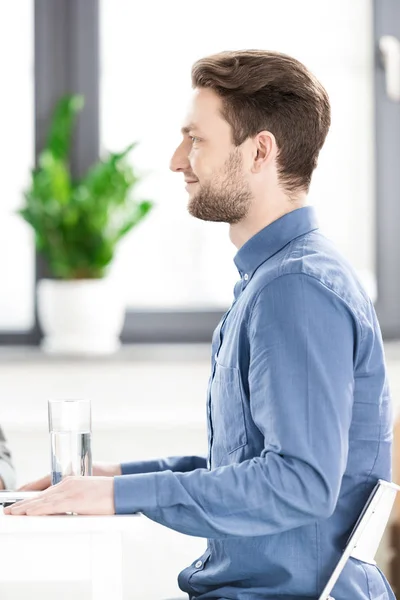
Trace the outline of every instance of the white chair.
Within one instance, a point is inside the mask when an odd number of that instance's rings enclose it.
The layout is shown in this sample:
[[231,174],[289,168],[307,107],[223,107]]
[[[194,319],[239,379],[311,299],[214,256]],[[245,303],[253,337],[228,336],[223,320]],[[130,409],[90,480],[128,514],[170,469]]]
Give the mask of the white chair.
[[400,486],[383,480],[379,480],[369,497],[365,506],[348,540],[342,555],[336,566],[323,591],[318,600],[335,600],[330,595],[349,557],[355,558],[370,564],[377,564],[374,559],[392,510],[395,498],[398,491],[400,491]]

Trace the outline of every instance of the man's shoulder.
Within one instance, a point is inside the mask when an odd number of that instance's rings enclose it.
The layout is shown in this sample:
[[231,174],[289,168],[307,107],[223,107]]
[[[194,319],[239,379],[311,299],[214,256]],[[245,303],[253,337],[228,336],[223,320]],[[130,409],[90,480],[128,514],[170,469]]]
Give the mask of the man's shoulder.
[[332,242],[317,231],[295,239],[271,260],[264,264],[257,274],[255,285],[259,292],[264,288],[278,286],[282,277],[294,276],[298,279],[319,285],[329,294],[333,294],[344,302],[353,313],[361,319],[365,318],[365,312],[370,310],[371,301],[362,283],[359,275],[347,259],[343,256]]

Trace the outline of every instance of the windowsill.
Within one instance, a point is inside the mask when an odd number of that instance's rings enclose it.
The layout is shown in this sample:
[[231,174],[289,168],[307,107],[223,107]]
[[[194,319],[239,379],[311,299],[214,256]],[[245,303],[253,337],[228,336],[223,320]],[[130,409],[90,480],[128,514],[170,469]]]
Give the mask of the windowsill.
[[389,362],[400,361],[400,340],[390,340],[392,341],[388,341],[384,342],[386,360]]
[[131,344],[123,345],[119,351],[112,355],[100,356],[92,355],[88,356],[52,355],[46,354],[37,346],[0,346],[0,364],[25,362],[31,363],[50,364],[62,363],[66,364],[87,363],[118,363],[131,362],[136,363],[140,362],[153,363],[190,362],[209,362],[211,355],[211,344]]

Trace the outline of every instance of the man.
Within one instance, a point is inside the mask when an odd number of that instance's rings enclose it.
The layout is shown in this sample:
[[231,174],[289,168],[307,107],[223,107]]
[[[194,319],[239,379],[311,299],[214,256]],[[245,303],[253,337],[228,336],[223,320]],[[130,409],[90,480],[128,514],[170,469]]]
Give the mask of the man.
[[11,490],[15,488],[15,471],[12,462],[11,454],[9,449],[7,445],[6,439],[2,429],[0,427],[0,490],[4,490],[6,489]]
[[[96,468],[94,478],[70,478],[44,493],[36,500],[9,508],[11,514],[51,514],[68,511],[84,514],[143,513],[153,520],[184,533],[209,538],[206,552],[178,576],[181,589],[194,599],[314,599],[319,596],[340,555],[349,534],[378,478],[391,480],[391,410],[381,336],[374,309],[351,267],[319,231],[313,209],[305,204],[311,177],[330,125],[330,104],[324,88],[299,61],[272,51],[225,52],[197,61],[192,70],[194,94],[180,144],[172,157],[171,168],[185,177],[191,215],[204,220],[230,223],[230,238],[238,250],[235,261],[241,278],[235,287],[233,303],[214,333],[207,407],[209,458],[183,457]],[[394,597],[377,567],[350,559],[334,591],[335,600],[386,600]],[[29,488],[44,489],[49,483],[48,478]]]

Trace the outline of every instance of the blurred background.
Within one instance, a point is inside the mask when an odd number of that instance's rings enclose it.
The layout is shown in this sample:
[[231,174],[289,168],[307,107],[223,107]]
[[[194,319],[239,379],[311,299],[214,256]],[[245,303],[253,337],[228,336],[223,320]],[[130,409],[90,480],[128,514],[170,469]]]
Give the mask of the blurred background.
[[[47,400],[54,398],[87,398],[92,401],[94,458],[115,461],[164,455],[202,453],[206,452],[205,407],[212,331],[231,302],[236,273],[227,225],[199,222],[188,215],[182,179],[169,171],[169,160],[180,138],[180,129],[191,90],[190,73],[192,62],[205,55],[228,49],[261,48],[289,53],[306,64],[328,90],[332,107],[332,126],[314,175],[309,198],[317,211],[322,230],[354,265],[374,302],[382,328],[397,422],[400,405],[400,105],[400,3],[396,0],[256,0],[249,4],[239,0],[165,1],[103,0],[19,0],[0,3],[0,69],[2,76],[0,107],[2,198],[0,205],[0,268],[3,283],[0,296],[0,420],[13,455],[18,485],[49,471]],[[128,598],[164,598],[177,592],[176,573],[203,551],[205,541],[185,538],[149,524],[154,542],[142,540],[141,565],[134,577],[127,568]],[[400,591],[400,534],[396,533],[397,512],[379,555],[380,565]],[[0,584],[4,599],[24,593],[22,584]],[[157,553],[158,581],[146,578]],[[394,455],[394,480],[400,483],[400,456]],[[41,586],[40,598],[54,592]],[[124,150],[135,141],[137,145],[125,155]],[[134,540],[127,540],[128,556]]]

